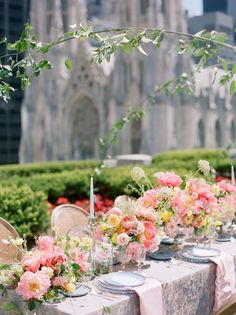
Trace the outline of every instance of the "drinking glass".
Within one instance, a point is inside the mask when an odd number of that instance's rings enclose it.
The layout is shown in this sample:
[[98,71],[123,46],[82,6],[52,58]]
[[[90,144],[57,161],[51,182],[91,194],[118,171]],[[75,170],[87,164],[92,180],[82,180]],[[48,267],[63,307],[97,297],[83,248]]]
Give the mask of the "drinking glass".
[[140,246],[137,250],[135,256],[135,261],[137,262],[138,272],[141,272],[142,270],[142,266],[145,260],[146,256],[146,249],[142,246]]
[[125,266],[131,259],[131,253],[130,255],[127,251],[127,248],[125,247],[126,248],[119,247],[115,254],[116,254],[116,257],[117,261],[121,263],[121,268],[123,272],[125,270]]

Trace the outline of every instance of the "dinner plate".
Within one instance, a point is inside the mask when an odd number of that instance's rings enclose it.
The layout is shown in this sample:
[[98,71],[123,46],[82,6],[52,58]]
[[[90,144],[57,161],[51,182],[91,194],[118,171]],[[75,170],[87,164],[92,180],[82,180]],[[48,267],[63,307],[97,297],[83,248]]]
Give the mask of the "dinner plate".
[[220,254],[220,250],[212,248],[201,248],[193,247],[193,248],[189,250],[189,253],[194,256],[199,257],[212,257],[219,256]]
[[64,295],[68,297],[78,297],[83,296],[89,293],[90,289],[87,285],[80,285],[78,288],[73,291],[74,292],[68,293],[64,292]]
[[130,272],[115,272],[108,274],[103,277],[104,282],[112,286],[125,287],[135,287],[144,284],[145,280],[145,279],[141,274]]
[[101,289],[107,291],[118,294],[133,294],[134,292],[134,291],[126,287],[120,286],[121,287],[117,286],[110,285],[106,283],[101,279],[98,280],[96,285]]
[[166,237],[162,239],[161,242],[162,244],[169,245],[173,245],[174,243],[174,239],[169,237]]
[[215,240],[218,242],[230,242],[231,240],[231,236],[227,234],[219,234],[217,239]]
[[185,260],[190,261],[188,262],[199,263],[210,263],[211,261],[209,257],[199,257],[191,255],[189,251],[184,250],[179,253],[180,257],[181,257]]
[[155,260],[159,260],[164,261],[170,260],[175,257],[175,253],[171,251],[167,250],[158,250],[158,251],[151,253],[148,254],[149,257]]

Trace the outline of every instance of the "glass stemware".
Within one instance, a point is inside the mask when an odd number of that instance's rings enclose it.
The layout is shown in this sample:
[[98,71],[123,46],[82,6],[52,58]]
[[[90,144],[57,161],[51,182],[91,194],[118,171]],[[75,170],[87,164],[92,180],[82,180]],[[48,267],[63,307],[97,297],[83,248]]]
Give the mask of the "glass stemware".
[[146,256],[146,252],[147,252],[145,248],[142,246],[141,246],[137,249],[135,257],[135,261],[137,262],[138,272],[141,272],[142,270],[142,266],[144,263]]
[[126,246],[125,248],[119,247],[119,248],[115,253],[116,258],[117,260],[121,265],[121,270],[124,271],[125,271],[125,267],[127,263],[131,260],[131,254],[127,252]]

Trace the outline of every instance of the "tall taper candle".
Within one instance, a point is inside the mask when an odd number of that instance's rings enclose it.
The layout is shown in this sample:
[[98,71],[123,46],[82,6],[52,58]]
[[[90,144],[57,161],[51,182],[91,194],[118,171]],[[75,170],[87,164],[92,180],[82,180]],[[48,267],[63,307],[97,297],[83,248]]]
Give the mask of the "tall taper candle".
[[94,193],[93,180],[93,176],[91,176],[90,181],[90,219],[94,219]]
[[234,166],[235,165],[231,164],[231,181],[232,185],[235,185],[235,179],[234,170]]

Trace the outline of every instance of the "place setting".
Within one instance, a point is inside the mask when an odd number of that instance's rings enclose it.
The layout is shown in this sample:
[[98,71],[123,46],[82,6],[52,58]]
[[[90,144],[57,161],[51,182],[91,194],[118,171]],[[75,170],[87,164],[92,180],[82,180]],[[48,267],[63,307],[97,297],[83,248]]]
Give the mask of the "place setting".
[[115,272],[105,275],[102,276],[97,279],[97,286],[101,289],[112,293],[119,294],[134,294],[135,292],[135,288],[141,286],[145,283],[145,278],[142,274],[134,272],[130,272],[123,271],[119,272]]

